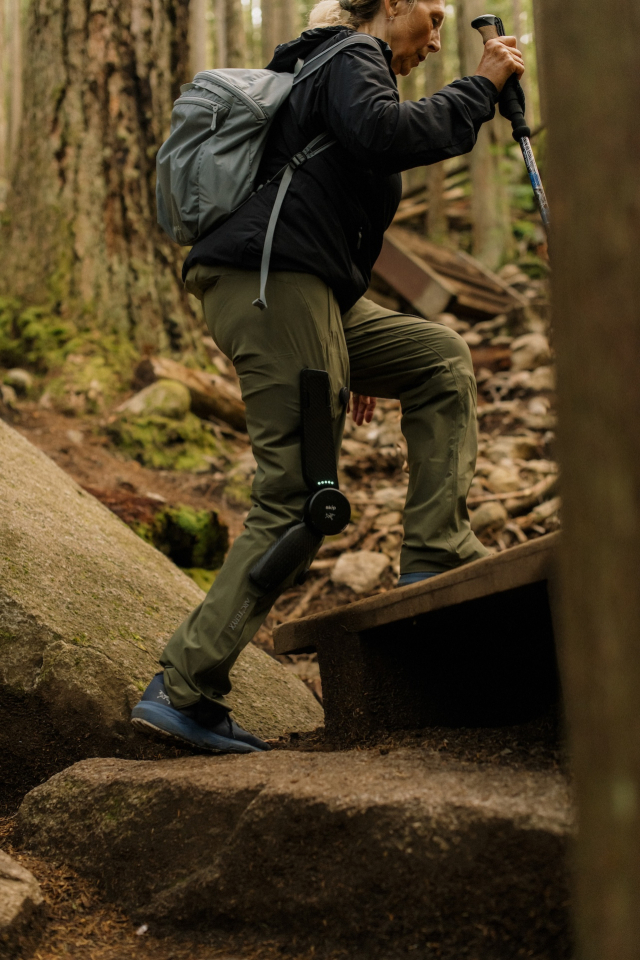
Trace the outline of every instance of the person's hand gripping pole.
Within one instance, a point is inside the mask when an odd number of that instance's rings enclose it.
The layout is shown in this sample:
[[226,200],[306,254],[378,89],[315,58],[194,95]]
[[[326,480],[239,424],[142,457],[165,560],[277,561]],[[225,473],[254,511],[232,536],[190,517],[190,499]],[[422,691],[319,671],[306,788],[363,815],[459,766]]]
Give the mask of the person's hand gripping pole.
[[[513,71],[500,92],[499,105],[500,113],[511,122],[513,139],[519,143],[545,230],[548,231],[549,223],[549,207],[530,142],[531,133],[524,116],[525,99],[517,73]],[[483,15],[473,20],[471,26],[479,31],[486,46],[488,41],[505,36],[502,20],[494,15]]]

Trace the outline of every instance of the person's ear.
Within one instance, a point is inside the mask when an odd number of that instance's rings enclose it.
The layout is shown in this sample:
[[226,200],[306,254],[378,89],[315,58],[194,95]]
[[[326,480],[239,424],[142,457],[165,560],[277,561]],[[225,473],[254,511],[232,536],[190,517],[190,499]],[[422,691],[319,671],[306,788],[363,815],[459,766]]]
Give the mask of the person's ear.
[[398,0],[384,0],[385,13],[388,20],[394,20],[397,15],[398,11]]

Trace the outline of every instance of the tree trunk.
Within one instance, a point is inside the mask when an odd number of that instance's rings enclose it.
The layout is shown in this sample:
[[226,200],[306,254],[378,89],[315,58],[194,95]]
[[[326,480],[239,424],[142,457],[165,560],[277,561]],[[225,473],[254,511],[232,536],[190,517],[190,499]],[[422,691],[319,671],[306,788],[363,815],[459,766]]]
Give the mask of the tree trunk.
[[246,67],[247,63],[247,53],[244,22],[243,12],[241,0],[226,0],[226,66],[231,68]]
[[193,76],[198,72],[206,69],[211,65],[207,63],[207,35],[208,25],[206,16],[207,8],[207,0],[189,0],[189,72]]
[[261,4],[262,16],[262,56],[264,64],[270,61],[277,45],[293,39],[298,35],[300,26],[296,0],[262,0]]
[[0,210],[3,209],[6,190],[7,158],[7,109],[6,98],[7,94],[6,77],[6,45],[5,32],[6,28],[5,17],[5,0],[0,0]]
[[563,505],[561,564],[562,666],[580,827],[575,852],[577,955],[581,960],[636,960],[640,955],[640,435],[640,271],[637,264],[640,245],[640,135],[637,122],[640,93],[640,9],[626,0],[610,0],[604,18],[596,0],[571,5],[564,0],[543,0],[539,39],[546,76],[548,123],[548,181],[552,219],[553,307],[558,364]]
[[538,98],[539,119],[542,124],[546,124],[547,109],[546,106],[546,90],[545,59],[541,46],[542,15],[541,8],[541,0],[532,0],[533,28],[535,39]]
[[[521,79],[521,84],[525,95],[526,105],[526,115],[529,126],[533,129],[535,125],[535,110],[533,97],[532,93],[531,70],[527,68]],[[523,9],[522,0],[512,0],[513,31],[519,46],[522,50],[521,39],[523,33],[522,28],[522,19]],[[523,52],[525,56],[525,66],[528,67],[527,53],[525,48]]]
[[15,159],[17,150],[22,118],[23,61],[22,54],[22,16],[20,0],[10,0],[11,59],[10,115],[9,151],[10,165]]
[[188,348],[197,324],[178,276],[183,252],[166,238],[156,223],[155,184],[155,153],[168,132],[173,99],[179,94],[179,85],[189,79],[187,34],[188,0],[167,0],[162,8],[151,0],[114,0],[97,8],[78,0],[58,4],[45,0],[31,0],[28,25],[29,89],[8,206],[9,221],[2,233],[3,282],[6,290],[31,302],[53,304],[65,317],[131,337],[141,349]]
[[[447,222],[445,212],[444,192],[445,178],[445,166],[443,161],[426,167],[426,175],[428,207],[426,218],[426,234],[429,239],[435,242],[443,242],[447,235]],[[447,30],[446,24],[442,34],[442,48],[439,54],[430,54],[425,63],[424,89],[426,97],[430,97],[445,85],[445,72],[444,68],[445,44]]]
[[[509,244],[509,238],[506,233],[504,212],[506,200],[504,188],[500,179],[497,160],[492,149],[492,132],[488,123],[480,128],[477,142],[470,156],[470,170],[472,190],[471,207],[473,226],[473,254],[492,269],[498,266]],[[483,0],[458,0],[457,13],[458,42],[461,73],[465,76],[474,75],[482,55],[482,41],[479,33],[470,26],[472,20],[485,12]]]

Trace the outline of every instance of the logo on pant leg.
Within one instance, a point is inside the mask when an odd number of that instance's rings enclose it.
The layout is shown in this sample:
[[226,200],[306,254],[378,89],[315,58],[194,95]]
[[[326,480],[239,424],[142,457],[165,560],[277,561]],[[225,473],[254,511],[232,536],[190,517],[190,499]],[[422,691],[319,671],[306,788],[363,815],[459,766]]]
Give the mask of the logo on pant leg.
[[240,622],[244,616],[250,604],[250,599],[246,598],[241,607],[235,616],[229,624],[229,629],[234,630]]

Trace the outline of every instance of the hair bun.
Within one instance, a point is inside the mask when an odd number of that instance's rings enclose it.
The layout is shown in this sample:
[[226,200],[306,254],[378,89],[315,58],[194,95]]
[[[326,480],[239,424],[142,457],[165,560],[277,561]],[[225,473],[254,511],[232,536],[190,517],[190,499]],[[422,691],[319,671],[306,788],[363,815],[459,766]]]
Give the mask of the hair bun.
[[353,10],[353,6],[351,0],[339,0],[340,7],[344,10],[350,12]]

